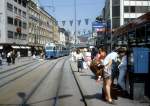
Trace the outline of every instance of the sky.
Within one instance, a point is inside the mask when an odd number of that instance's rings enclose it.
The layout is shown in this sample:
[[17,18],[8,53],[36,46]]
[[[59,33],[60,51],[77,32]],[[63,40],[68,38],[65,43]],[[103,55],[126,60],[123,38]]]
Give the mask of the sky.
[[[65,28],[67,30],[71,31],[73,34],[75,27],[75,13],[74,2],[75,0],[38,0],[40,5],[51,15],[58,21],[59,26]],[[76,28],[77,33],[81,32],[80,33],[81,35],[90,31],[91,31],[92,27],[92,22],[95,21],[95,18],[100,15],[104,6],[105,2],[105,0],[76,0]],[[85,19],[88,19],[88,26],[85,22]],[[79,20],[81,20],[81,21],[80,25],[78,25]],[[62,24],[62,21],[65,21],[65,25]],[[73,22],[72,27],[70,23],[72,20]]]

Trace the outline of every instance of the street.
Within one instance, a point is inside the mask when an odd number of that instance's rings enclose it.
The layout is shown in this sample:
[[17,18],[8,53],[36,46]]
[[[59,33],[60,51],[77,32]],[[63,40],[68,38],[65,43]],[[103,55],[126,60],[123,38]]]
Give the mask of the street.
[[[77,72],[76,62],[69,60],[71,59],[68,56],[59,58],[55,59],[45,60],[36,59],[36,60],[31,57],[21,58],[19,64],[16,59],[16,64],[8,66],[5,65],[0,67],[2,69],[0,73],[0,106],[9,106],[7,105],[18,106],[20,105],[25,106],[79,106],[96,106],[100,105],[105,106],[109,106],[111,105],[107,103],[101,98],[102,90],[101,92],[102,86],[102,80],[101,82],[97,84],[94,78],[94,74],[88,69],[84,69],[84,71],[82,72]],[[149,101],[139,101],[131,100],[127,98],[118,97],[116,101],[116,105],[119,106],[149,106]]]

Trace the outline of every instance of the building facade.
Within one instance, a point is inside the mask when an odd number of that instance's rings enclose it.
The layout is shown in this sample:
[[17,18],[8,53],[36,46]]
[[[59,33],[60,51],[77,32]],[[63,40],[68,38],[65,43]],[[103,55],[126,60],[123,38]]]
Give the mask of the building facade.
[[106,30],[106,34],[104,42],[110,49],[114,49],[112,48],[113,40],[113,31],[114,29],[126,24],[140,16],[150,11],[150,0],[106,0],[105,5],[105,6],[102,13],[103,13],[102,16],[103,14],[103,19],[104,19],[107,25]]
[[27,4],[26,0],[1,0],[0,7],[0,41],[1,49],[3,49],[3,52],[7,52],[6,53],[12,48],[19,48],[17,49],[26,48],[27,50],[27,46],[24,45],[27,45],[27,37],[28,33],[27,24],[28,19],[27,14]]
[[32,52],[35,51],[41,51],[43,46],[47,43],[50,42],[54,42],[58,41],[58,26],[56,21],[55,18],[50,15],[42,8],[38,7],[37,3],[31,0],[28,3],[28,11],[29,19],[28,23],[29,27],[27,28],[29,28],[28,43],[31,47],[32,45]]

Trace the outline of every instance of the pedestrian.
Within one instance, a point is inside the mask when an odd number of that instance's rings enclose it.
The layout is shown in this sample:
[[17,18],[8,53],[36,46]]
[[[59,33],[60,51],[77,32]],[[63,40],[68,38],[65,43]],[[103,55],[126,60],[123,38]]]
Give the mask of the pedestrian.
[[92,71],[96,76],[96,81],[99,82],[102,76],[103,72],[103,64],[102,63],[104,59],[106,56],[106,50],[104,48],[100,48],[99,51],[95,57],[92,61],[90,67],[90,68]]
[[123,50],[125,51],[120,54],[121,58],[121,62],[118,67],[119,71],[118,84],[119,85],[117,85],[120,90],[122,90],[123,95],[125,96],[127,93],[125,84],[127,69],[127,57],[126,53],[127,53],[126,49]]
[[91,60],[91,53],[89,49],[85,49],[84,58],[85,61],[88,66],[90,66]]
[[113,71],[112,70],[113,66],[113,62],[117,62],[117,59],[119,56],[117,51],[112,51],[114,52],[109,53],[105,58],[103,62],[104,68],[104,80],[103,87],[105,99],[108,103],[113,104],[114,104],[114,102],[111,95],[111,87],[113,75]]
[[78,71],[78,73],[80,68],[82,72],[83,68],[83,58],[84,58],[82,53],[81,53],[79,49],[77,49],[76,53],[77,51],[76,56],[77,63]]
[[93,60],[98,52],[96,47],[93,47],[91,53],[91,59]]
[[105,99],[108,103],[113,104],[114,104],[114,102],[111,95],[111,87],[114,77],[115,73],[114,75],[115,72],[113,68],[114,64],[118,63],[118,59],[121,54],[123,51],[123,49],[121,48],[120,48],[116,49],[116,50],[112,52],[107,55],[103,62],[104,68],[104,83],[103,87]]
[[0,54],[0,67],[2,64],[2,54]]
[[9,51],[7,54],[7,62],[9,66],[11,62],[11,57],[12,51]]
[[16,53],[14,49],[11,54],[12,62],[12,64],[15,64]]

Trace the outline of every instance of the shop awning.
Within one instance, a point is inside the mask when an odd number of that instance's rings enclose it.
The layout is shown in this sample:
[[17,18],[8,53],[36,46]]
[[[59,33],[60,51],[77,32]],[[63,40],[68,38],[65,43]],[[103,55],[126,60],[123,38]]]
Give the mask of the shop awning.
[[20,46],[21,49],[27,49],[26,46]]
[[10,46],[15,49],[20,49],[20,46]]
[[0,49],[3,49],[3,46],[0,46]]

